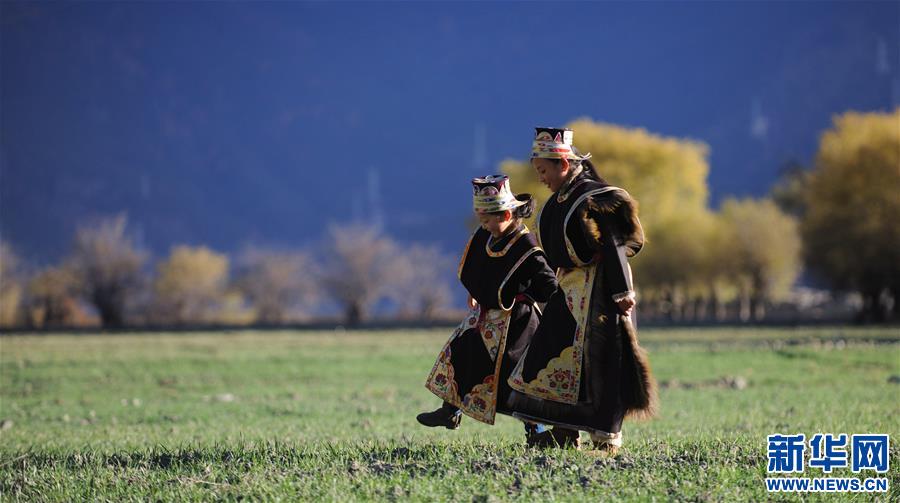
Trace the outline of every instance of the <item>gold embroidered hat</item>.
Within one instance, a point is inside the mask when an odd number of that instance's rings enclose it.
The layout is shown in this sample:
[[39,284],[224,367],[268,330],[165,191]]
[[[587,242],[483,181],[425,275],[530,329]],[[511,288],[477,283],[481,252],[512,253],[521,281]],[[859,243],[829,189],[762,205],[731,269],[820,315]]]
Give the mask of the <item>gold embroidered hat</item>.
[[492,175],[472,179],[473,191],[473,204],[474,210],[478,213],[490,213],[514,209],[527,203],[528,194],[520,196],[525,198],[525,200],[516,197],[512,192],[510,188],[509,177],[505,175]]
[[573,137],[574,133],[572,129],[558,128],[536,127],[532,149],[531,158],[563,159],[564,158],[572,160],[585,160],[590,158],[592,154],[588,153],[583,155],[578,152],[573,145]]

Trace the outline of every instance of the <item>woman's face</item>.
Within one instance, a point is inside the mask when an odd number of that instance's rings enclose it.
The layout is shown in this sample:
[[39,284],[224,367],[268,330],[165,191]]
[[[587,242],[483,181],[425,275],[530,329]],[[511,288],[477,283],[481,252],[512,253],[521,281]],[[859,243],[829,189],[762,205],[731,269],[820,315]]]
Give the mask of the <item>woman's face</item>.
[[561,188],[565,181],[569,171],[569,164],[567,159],[563,159],[558,163],[551,159],[535,158],[532,161],[532,165],[536,172],[540,182],[548,187],[551,191],[556,192]]

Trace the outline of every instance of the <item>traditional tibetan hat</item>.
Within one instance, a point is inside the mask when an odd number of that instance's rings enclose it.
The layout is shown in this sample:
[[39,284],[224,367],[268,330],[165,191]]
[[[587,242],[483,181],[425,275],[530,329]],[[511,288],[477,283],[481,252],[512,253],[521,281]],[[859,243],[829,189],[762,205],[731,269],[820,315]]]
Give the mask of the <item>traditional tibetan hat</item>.
[[585,160],[590,158],[592,154],[588,153],[583,155],[578,152],[573,145],[573,130],[562,128],[553,128],[537,127],[535,130],[535,136],[532,148],[531,158],[561,159],[564,158],[572,160]]
[[526,193],[517,198],[512,192],[510,188],[509,177],[504,175],[492,175],[472,179],[473,191],[473,206],[475,211],[479,213],[489,213],[512,210],[527,203],[529,197]]

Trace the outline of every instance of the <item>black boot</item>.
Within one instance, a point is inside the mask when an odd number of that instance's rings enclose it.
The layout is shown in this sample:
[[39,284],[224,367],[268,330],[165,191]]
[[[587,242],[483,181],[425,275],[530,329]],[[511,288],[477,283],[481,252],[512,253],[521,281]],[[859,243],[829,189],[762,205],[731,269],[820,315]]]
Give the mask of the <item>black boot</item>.
[[437,427],[441,426],[453,430],[459,427],[461,420],[461,414],[458,408],[446,402],[440,408],[434,411],[420,414],[416,417],[417,421],[424,426],[433,427]]
[[553,427],[552,434],[554,440],[559,447],[580,450],[580,431],[561,427]]
[[555,447],[575,449],[580,449],[580,434],[578,430],[573,430],[557,426],[552,429],[539,432],[527,432],[526,435],[527,446],[535,448],[551,448]]
[[526,433],[526,446],[533,448],[548,448],[554,445],[551,432],[545,425],[536,423],[525,422],[524,424]]

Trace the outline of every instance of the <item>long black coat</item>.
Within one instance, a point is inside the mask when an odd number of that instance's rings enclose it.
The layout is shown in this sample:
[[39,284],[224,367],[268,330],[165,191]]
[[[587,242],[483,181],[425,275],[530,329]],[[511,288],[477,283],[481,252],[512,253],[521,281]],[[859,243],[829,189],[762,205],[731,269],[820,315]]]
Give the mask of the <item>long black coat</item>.
[[472,236],[461,261],[459,271],[460,280],[478,304],[451,336],[441,352],[426,382],[426,387],[445,401],[458,407],[465,413],[478,420],[492,424],[496,412],[509,413],[505,405],[510,391],[507,380],[539,325],[540,313],[535,303],[548,301],[557,287],[556,278],[534,236],[522,225],[516,231],[495,242],[491,241],[489,232],[480,229]]
[[557,268],[560,286],[545,306],[541,323],[526,352],[508,381],[514,390],[506,405],[520,417],[590,431],[618,433],[625,415],[652,416],[655,406],[655,386],[645,354],[638,344],[636,331],[630,318],[619,314],[616,301],[634,292],[627,258],[636,254],[643,245],[643,233],[637,215],[636,205],[626,191],[593,180],[586,175],[581,175],[550,198],[539,215],[539,235],[551,267]]

